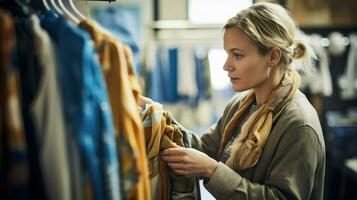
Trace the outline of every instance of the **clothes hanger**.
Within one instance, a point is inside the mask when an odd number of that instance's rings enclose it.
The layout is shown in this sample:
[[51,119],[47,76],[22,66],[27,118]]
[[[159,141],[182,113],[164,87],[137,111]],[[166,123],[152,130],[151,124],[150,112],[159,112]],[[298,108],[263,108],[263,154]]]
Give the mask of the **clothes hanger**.
[[55,0],[49,0],[50,4],[48,4],[52,6],[50,6],[51,8],[51,10],[60,15],[63,15],[63,13],[59,6],[56,4]]
[[48,0],[42,0],[42,3],[46,10],[49,11],[50,9],[49,5],[47,1]]
[[80,20],[73,15],[67,8],[63,3],[63,1],[62,0],[58,0],[57,2],[59,6],[63,12],[63,15],[67,18],[72,22],[75,24],[79,24]]
[[47,7],[49,11],[52,11],[56,12],[55,8],[52,3],[51,0],[42,0]]
[[86,20],[85,14],[84,16],[75,6],[72,0],[61,0],[64,6],[71,12],[73,16],[80,21]]

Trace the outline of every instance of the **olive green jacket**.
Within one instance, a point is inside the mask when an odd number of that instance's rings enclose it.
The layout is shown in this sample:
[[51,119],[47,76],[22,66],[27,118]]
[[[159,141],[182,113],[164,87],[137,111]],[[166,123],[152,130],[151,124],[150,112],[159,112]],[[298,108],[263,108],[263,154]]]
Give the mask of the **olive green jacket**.
[[[283,107],[283,108],[273,119],[273,127],[269,137],[263,150],[259,161],[255,166],[249,169],[242,171],[233,170],[220,161],[211,179],[205,181],[205,188],[217,199],[233,199],[238,200],[243,199],[258,200],[273,199],[304,200],[308,199],[317,200],[322,200],[323,198],[325,167],[325,146],[320,123],[316,112],[303,93],[298,91],[293,99]],[[200,140],[196,138],[195,147],[201,150],[218,161],[217,155],[224,128],[237,110],[240,98],[236,97],[227,105],[222,116],[216,124],[210,128],[209,133],[203,135]]]

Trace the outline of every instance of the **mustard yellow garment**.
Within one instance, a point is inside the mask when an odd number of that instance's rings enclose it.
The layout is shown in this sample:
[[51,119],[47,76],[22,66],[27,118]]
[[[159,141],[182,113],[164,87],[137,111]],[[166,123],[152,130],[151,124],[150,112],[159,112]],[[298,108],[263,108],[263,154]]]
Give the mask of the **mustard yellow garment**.
[[[284,105],[292,99],[300,85],[300,76],[295,70],[291,71],[289,70],[284,75],[280,83],[273,91],[271,95],[265,103],[249,117],[242,127],[241,133],[231,146],[231,152],[226,164],[233,169],[238,168],[236,169],[243,170],[252,167],[257,163],[261,155],[262,150],[269,135],[271,130],[273,115],[279,111]],[[235,127],[244,116],[244,114],[254,101],[255,97],[254,92],[250,92],[243,100],[236,113],[227,125],[224,131],[219,153],[221,155],[232,134]]]
[[132,66],[132,54],[130,48],[124,45],[120,42],[102,31],[99,26],[93,22],[85,20],[81,22],[79,26],[90,34],[93,41],[96,47],[100,62],[105,78],[109,96],[116,133],[117,144],[119,149],[123,146],[122,140],[125,140],[129,146],[134,152],[118,150],[119,152],[122,177],[124,180],[129,179],[130,174],[133,170],[137,170],[138,178],[137,184],[130,188],[125,195],[126,199],[146,200],[151,199],[150,190],[149,177],[142,122],[137,108],[138,94],[142,92],[135,76]]
[[[172,116],[168,111],[164,111],[161,105],[155,103],[147,106],[142,115],[145,133],[146,146],[148,155],[150,178],[151,182],[152,196],[153,199],[166,200],[173,197],[169,190],[169,170],[165,162],[160,157],[160,152],[168,148],[178,147],[179,146],[184,147],[183,136],[182,132],[176,125],[172,123]],[[171,191],[177,194],[184,194],[188,195],[187,198],[191,199],[195,197],[194,189],[195,179],[187,177],[176,175],[171,171],[172,182]]]

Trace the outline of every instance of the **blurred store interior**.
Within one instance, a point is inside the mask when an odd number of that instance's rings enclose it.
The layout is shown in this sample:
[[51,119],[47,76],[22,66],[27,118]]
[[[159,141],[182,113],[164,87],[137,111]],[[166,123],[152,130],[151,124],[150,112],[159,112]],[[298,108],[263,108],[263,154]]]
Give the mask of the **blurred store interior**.
[[[260,0],[131,0],[97,1],[74,0],[74,5],[83,15],[95,21],[104,29],[114,37],[130,47],[133,53],[134,67],[135,73],[139,80],[143,94],[158,102],[162,103],[165,109],[171,112],[175,119],[188,129],[200,134],[204,133],[220,116],[227,102],[235,93],[231,88],[227,73],[222,69],[226,56],[222,44],[223,26],[227,20],[241,10]],[[300,30],[299,36],[307,40],[313,48],[318,58],[309,73],[302,73],[302,84],[300,89],[308,98],[318,112],[325,136],[327,160],[325,182],[325,200],[348,199],[357,199],[357,16],[357,1],[351,0],[281,0],[272,2],[279,3],[288,9],[295,20]],[[214,199],[207,193],[202,190],[202,199]]]

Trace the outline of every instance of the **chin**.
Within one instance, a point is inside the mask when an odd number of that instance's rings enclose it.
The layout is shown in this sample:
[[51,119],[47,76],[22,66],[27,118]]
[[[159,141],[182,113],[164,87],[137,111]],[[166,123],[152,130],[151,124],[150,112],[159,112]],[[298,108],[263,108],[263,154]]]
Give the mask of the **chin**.
[[237,86],[232,85],[232,89],[236,92],[242,92],[248,90],[248,88],[245,88]]

